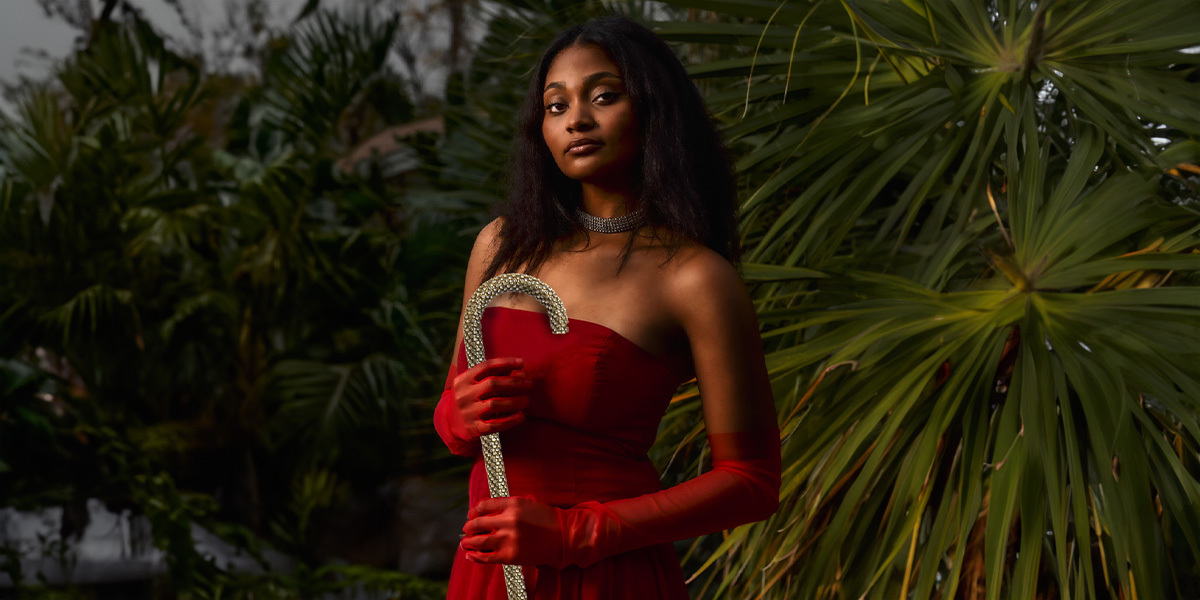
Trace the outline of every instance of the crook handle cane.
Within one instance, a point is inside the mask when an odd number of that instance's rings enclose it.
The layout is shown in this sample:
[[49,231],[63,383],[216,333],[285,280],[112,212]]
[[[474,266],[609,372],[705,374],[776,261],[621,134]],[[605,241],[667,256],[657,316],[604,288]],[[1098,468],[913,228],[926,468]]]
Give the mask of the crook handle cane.
[[[503,293],[520,292],[533,296],[547,309],[552,333],[565,334],[568,330],[568,321],[563,304],[551,287],[535,277],[518,273],[506,273],[494,277],[480,284],[466,304],[464,322],[464,343],[469,368],[485,360],[481,328],[481,321],[484,309],[491,300]],[[497,433],[480,436],[490,494],[493,498],[509,496],[499,437]],[[528,600],[522,571],[518,565],[503,565],[508,600]]]

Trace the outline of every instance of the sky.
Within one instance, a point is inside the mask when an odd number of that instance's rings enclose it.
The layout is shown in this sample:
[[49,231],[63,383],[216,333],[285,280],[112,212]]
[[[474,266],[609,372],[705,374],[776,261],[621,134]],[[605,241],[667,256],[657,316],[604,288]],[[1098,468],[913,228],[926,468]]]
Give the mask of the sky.
[[52,63],[45,60],[23,55],[23,48],[46,53],[54,59],[60,59],[71,50],[76,33],[69,25],[47,19],[35,0],[0,0],[0,80],[13,83],[19,74],[39,78],[43,77]]
[[[48,76],[55,64],[71,52],[79,32],[60,19],[47,17],[36,0],[0,0],[0,82],[11,84],[18,82],[20,77],[42,79]],[[188,30],[176,10],[165,0],[128,0],[167,38],[185,43],[211,57],[223,44],[228,45],[230,38],[220,34],[228,29],[227,7],[231,5],[245,5],[248,0],[183,0],[177,3],[200,31],[200,40]],[[400,9],[402,13],[425,10],[435,0],[322,0],[322,8],[339,9],[376,5],[383,11]],[[282,29],[292,21],[304,4],[304,0],[268,0],[269,13],[266,20],[270,27]],[[423,27],[403,28],[404,34],[425,37],[416,47],[436,47],[449,35],[438,31],[436,16],[433,21],[422,22]],[[444,81],[444,75],[435,67],[421,77],[424,90],[437,93]],[[57,0],[61,2],[91,2],[94,12],[98,13],[103,0]],[[0,98],[0,111],[12,109]],[[474,38],[481,32],[479,27],[467,34]],[[229,70],[238,70],[238,65],[230,65]],[[402,70],[402,65],[392,64]]]
[[[54,62],[29,56],[29,52],[42,53],[55,60],[61,59],[69,53],[77,36],[77,31],[59,19],[47,17],[36,0],[0,0],[0,80],[12,82],[20,75],[44,77]],[[129,0],[150,22],[169,38],[180,40],[190,40],[194,37],[188,32],[178,13],[165,0]],[[184,0],[180,5],[190,19],[196,23],[207,38],[225,25],[230,0]],[[303,5],[303,0],[269,0],[268,24],[281,27],[291,21]],[[348,0],[324,0],[323,6],[334,7],[345,5]],[[70,2],[87,1],[93,5],[93,9],[97,14],[102,0],[65,0]],[[244,1],[233,0],[233,4],[244,4]]]
[[[60,18],[47,16],[36,0],[0,0],[0,83],[15,84],[23,77],[38,80],[46,78],[56,64],[71,52],[80,32]],[[226,20],[227,0],[185,0],[180,4],[200,29],[206,39],[198,41],[188,31],[178,13],[163,0],[131,0],[131,4],[137,7],[150,23],[169,38],[203,46],[215,43],[210,32],[219,31]],[[303,0],[268,0],[271,12],[267,22],[280,27],[287,24],[303,4]],[[102,0],[67,0],[91,2],[94,12],[98,15]],[[11,111],[12,106],[0,98],[0,110]],[[346,0],[325,0],[328,5],[342,4]]]

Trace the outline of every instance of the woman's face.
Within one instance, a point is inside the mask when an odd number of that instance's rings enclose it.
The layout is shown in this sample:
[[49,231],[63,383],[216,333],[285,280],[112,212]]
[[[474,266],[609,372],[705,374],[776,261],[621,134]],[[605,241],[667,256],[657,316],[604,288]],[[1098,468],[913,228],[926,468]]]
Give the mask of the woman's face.
[[617,67],[602,50],[589,44],[566,47],[551,61],[543,91],[543,111],[542,131],[545,142],[558,167],[568,177],[582,182],[611,186],[630,185],[640,148],[640,134],[634,111]]

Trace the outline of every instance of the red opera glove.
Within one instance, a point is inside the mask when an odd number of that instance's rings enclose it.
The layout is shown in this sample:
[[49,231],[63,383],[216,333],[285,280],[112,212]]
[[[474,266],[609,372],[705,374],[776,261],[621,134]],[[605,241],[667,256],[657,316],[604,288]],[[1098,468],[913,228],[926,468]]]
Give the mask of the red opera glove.
[[[606,502],[585,502],[565,510],[524,498],[483,499],[470,513],[463,545],[469,559],[481,562],[525,565],[546,564],[559,569],[571,564],[587,566],[613,555],[643,547],[685,539],[768,518],[778,507],[781,465],[778,429],[708,435],[714,468],[696,478],[662,491],[637,497]],[[557,518],[556,527],[549,525],[549,514]]]
[[469,560],[489,563],[531,565],[545,564],[558,565],[562,563],[563,551],[560,513],[564,511],[534,499],[523,497],[505,497],[480,500],[468,513],[468,522],[463,526],[464,538],[459,542]]
[[777,510],[781,468],[780,446],[778,428],[766,430],[708,435],[714,467],[700,476],[665,490],[634,498],[603,502],[586,502],[564,512],[563,535],[564,563],[587,566],[609,556],[646,546],[690,538],[765,519]]
[[518,357],[503,357],[489,359],[456,374],[453,369],[448,375],[445,387],[435,411],[434,424],[436,431],[453,454],[471,457],[479,448],[478,438],[483,435],[508,429],[524,421],[524,410],[529,404],[529,392],[533,386],[523,372],[524,360]]

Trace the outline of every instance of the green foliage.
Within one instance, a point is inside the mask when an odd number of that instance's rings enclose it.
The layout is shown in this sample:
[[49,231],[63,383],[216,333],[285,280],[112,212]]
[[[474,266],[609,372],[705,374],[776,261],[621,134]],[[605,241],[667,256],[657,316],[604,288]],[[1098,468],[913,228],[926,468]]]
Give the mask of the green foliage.
[[292,574],[262,577],[248,576],[229,578],[204,593],[181,595],[180,600],[304,600],[315,597],[341,599],[368,597],[383,600],[439,600],[446,597],[446,585],[428,581],[407,574],[355,565],[327,565],[312,569],[302,567]]
[[[697,570],[707,592],[718,597],[884,598],[1185,597],[1200,587],[1196,556],[1200,535],[1191,505],[1197,489],[1197,393],[1200,389],[1200,290],[1186,285],[1200,268],[1200,219],[1192,201],[1198,183],[1179,157],[1200,132],[1196,62],[1178,50],[1200,44],[1200,13],[1191,3],[846,2],[800,4],[688,2],[674,4],[719,11],[717,22],[664,22],[658,30],[669,39],[753,47],[749,54],[693,65],[694,75],[722,83],[709,99],[738,152],[747,191],[743,205],[749,265],[785,439],[784,505],[774,518],[728,534]],[[675,406],[666,431],[688,431],[697,402],[686,393]]]
[[[0,496],[11,506],[79,505],[92,497],[135,509],[151,521],[155,544],[169,556],[169,574],[154,595],[202,597],[296,597],[393,586],[397,597],[426,597],[438,588],[417,578],[356,567],[327,567],[312,543],[312,522],[348,500],[346,490],[374,489],[389,478],[437,467],[440,456],[428,423],[428,400],[441,383],[453,337],[465,255],[482,217],[479,203],[456,204],[428,195],[432,187],[419,173],[383,172],[370,163],[360,176],[340,161],[368,137],[418,116],[386,62],[399,23],[315,12],[270,46],[260,82],[206,74],[197,59],[177,54],[136,14],[98,24],[89,44],[64,64],[52,82],[25,90],[14,117],[0,120],[0,477]],[[202,524],[252,549],[271,543],[306,559],[298,573],[235,577],[196,552],[191,525]]]
[[[343,118],[358,117],[357,103],[367,100],[369,90],[386,84],[387,79],[397,77],[386,68],[388,52],[395,39],[400,23],[398,14],[377,24],[367,12],[353,22],[329,13],[317,13],[300,23],[298,31],[270,59],[264,88],[267,111],[264,117],[273,130],[282,132],[298,142],[320,146],[337,137],[337,129]],[[411,118],[411,105],[403,96],[396,98],[405,114],[397,115],[404,120]]]
[[[1200,10],[1188,0],[963,3],[946,0],[779,2],[676,0],[653,27],[678,48],[735,151],[743,187],[744,272],[756,301],[784,437],[784,482],[781,510],[768,521],[697,541],[687,558],[698,596],[784,598],[1029,598],[1186,597],[1200,591],[1200,534],[1193,510],[1200,471],[1197,413],[1200,388],[1200,215],[1197,210],[1198,63],[1184,48],[1200,47]],[[495,21],[461,86],[479,147],[500,149],[536,52],[562,26],[560,9],[510,1]],[[698,389],[682,389],[664,422],[656,451],[670,481],[695,473],[703,458]],[[504,165],[473,154],[474,172],[498,173]]]
[[[1190,0],[1029,1],[871,0],[673,0],[668,7],[639,3],[504,2],[496,5],[472,66],[447,84],[446,136],[416,142],[417,171],[375,162],[349,176],[338,160],[384,127],[421,116],[384,60],[398,22],[340,19],[307,2],[297,30],[270,47],[262,84],[207,76],[194,60],[176,55],[137,18],[102,29],[49,86],[32,88],[0,130],[0,496],[19,507],[71,502],[99,494],[133,503],[155,522],[156,545],[177,553],[162,591],[195,598],[294,597],[389,589],[400,597],[439,597],[445,590],[392,572],[318,564],[306,549],[315,523],[357,487],[412,467],[437,468],[424,415],[451,346],[466,249],[500,188],[516,108],[541,47],[564,26],[608,10],[642,16],[678,48],[740,160],[746,277],[757,304],[784,440],[785,473],[780,511],[770,520],[699,540],[686,558],[696,596],[786,598],[1168,598],[1200,593],[1200,421],[1200,202],[1200,62],[1181,49],[1200,47],[1200,9]],[[191,521],[254,549],[269,541],[310,559],[291,574],[231,575],[189,551]],[[692,385],[673,402],[656,449],[672,480],[694,474],[703,459],[698,390]],[[250,502],[219,505],[191,488],[190,459],[225,456],[221,485]]]

